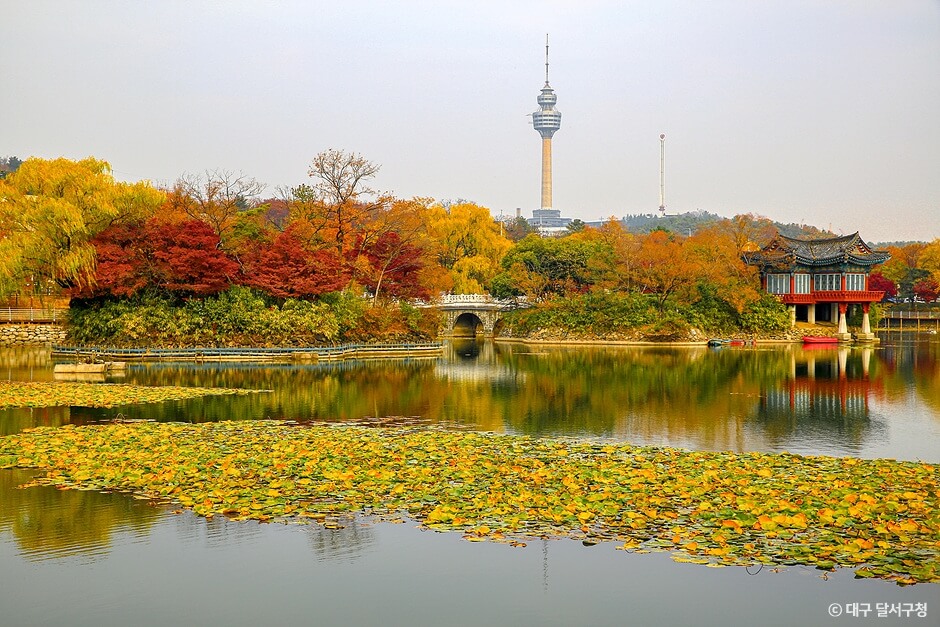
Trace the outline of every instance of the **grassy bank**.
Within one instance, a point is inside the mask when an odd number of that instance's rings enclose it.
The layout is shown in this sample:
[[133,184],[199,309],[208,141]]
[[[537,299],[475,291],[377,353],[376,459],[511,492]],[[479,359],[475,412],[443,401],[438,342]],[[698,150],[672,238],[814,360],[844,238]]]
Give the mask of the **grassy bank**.
[[151,294],[130,299],[112,300],[73,301],[69,314],[68,341],[72,344],[123,347],[302,346],[348,343],[411,342],[433,340],[438,333],[439,317],[436,312],[395,303],[372,306],[370,301],[347,294],[330,294],[316,301],[270,298],[245,287],[234,287],[216,296],[196,299],[180,300]]
[[629,341],[697,341],[712,336],[772,337],[785,336],[790,330],[789,316],[785,307],[774,297],[767,295],[738,312],[724,300],[704,297],[692,305],[669,304],[661,308],[655,299],[647,295],[634,293],[592,292],[542,302],[531,308],[507,312],[504,317],[503,335],[516,338],[543,339],[569,339]]

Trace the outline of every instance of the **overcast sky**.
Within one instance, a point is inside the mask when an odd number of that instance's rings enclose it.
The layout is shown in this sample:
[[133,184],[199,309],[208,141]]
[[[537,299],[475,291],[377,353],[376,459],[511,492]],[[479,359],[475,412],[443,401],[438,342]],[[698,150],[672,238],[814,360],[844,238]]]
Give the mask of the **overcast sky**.
[[544,37],[551,35],[551,80],[563,118],[554,140],[554,208],[582,220],[656,211],[659,203],[659,134],[666,133],[666,201],[668,213],[703,210],[729,216],[750,211],[784,222],[803,222],[876,241],[940,238],[940,0],[636,1],[366,1],[347,2],[69,1],[4,1],[0,14],[0,155],[80,158],[90,155],[110,161],[118,179],[172,182],[181,174],[218,168],[244,172],[274,187],[308,182],[307,167],[315,154],[330,147],[359,153],[383,166],[374,186],[403,197],[466,198],[508,215],[520,206],[527,217],[540,201],[540,140],[529,119],[544,79]]

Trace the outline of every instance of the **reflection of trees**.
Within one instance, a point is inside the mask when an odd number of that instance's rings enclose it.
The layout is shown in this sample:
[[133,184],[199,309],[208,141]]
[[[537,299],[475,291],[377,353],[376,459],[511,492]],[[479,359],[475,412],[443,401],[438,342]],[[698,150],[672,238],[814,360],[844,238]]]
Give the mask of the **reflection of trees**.
[[189,512],[183,512],[173,517],[174,535],[180,539],[197,539],[208,547],[224,547],[230,545],[240,545],[245,544],[261,536],[261,532],[258,521],[233,521],[223,516],[215,516],[208,518],[201,517]]
[[369,549],[375,545],[376,541],[374,530],[369,523],[365,523],[354,517],[340,519],[339,528],[333,529],[327,528],[319,524],[308,524],[306,530],[310,543],[319,560],[326,561],[352,561],[360,557]]
[[0,378],[21,381],[52,381],[52,371],[51,350],[47,347],[40,347],[28,346],[26,347],[18,347],[0,348]]
[[0,409],[0,436],[17,433],[26,428],[41,426],[50,426],[55,427],[70,424],[70,407],[40,407],[38,408],[12,408]]
[[528,433],[579,432],[601,436],[616,435],[647,442],[693,440],[711,448],[733,448],[738,430],[737,422],[754,403],[757,386],[745,373],[756,370],[756,354],[749,351],[708,352],[704,349],[633,348],[629,349],[562,350],[529,356],[519,353],[512,357],[527,374],[526,387],[519,391],[521,411],[511,413],[509,419],[515,430]]
[[15,488],[30,480],[37,471],[13,470],[0,470],[0,530],[10,529],[24,557],[35,560],[72,556],[81,556],[92,559],[108,550],[113,532],[127,528],[138,534],[146,534],[160,513],[157,509],[121,494],[109,494],[89,491],[61,490],[46,486],[34,487],[20,490]]
[[148,365],[131,369],[127,377],[127,383],[147,385],[174,385],[243,388],[269,390],[265,393],[235,396],[211,396],[185,401],[104,409],[73,408],[73,418],[81,420],[100,420],[115,416],[119,412],[128,417],[199,422],[227,419],[250,419],[279,418],[307,420],[342,420],[391,415],[426,416],[441,382],[433,375],[433,361],[416,360],[397,362],[349,362],[308,366],[269,365],[253,366],[218,364],[194,366],[178,365]]
[[[940,372],[937,343],[919,342],[874,349],[840,349],[807,351],[795,345],[754,350],[657,347],[548,347],[471,341],[451,344],[441,359],[307,364],[133,364],[125,381],[145,385],[219,386],[264,389],[271,392],[241,396],[213,396],[184,401],[103,409],[63,408],[0,411],[0,434],[39,424],[79,423],[123,417],[197,422],[236,419],[360,420],[365,417],[414,416],[433,422],[458,423],[475,429],[542,435],[588,435],[619,438],[636,442],[724,450],[760,449],[763,438],[779,441],[815,428],[824,439],[837,435],[859,442],[876,426],[866,414],[870,397],[896,403],[914,388],[936,415],[940,414]],[[863,395],[823,383],[842,372],[846,381],[867,381]],[[790,403],[791,388],[795,397],[808,399],[799,407]],[[843,426],[844,411],[850,412],[849,422]]]
[[940,342],[930,336],[925,340],[922,334],[891,334],[883,347],[878,352],[883,369],[884,393],[886,399],[896,401],[903,399],[913,386],[918,396],[918,400],[931,408],[934,416],[940,417]]

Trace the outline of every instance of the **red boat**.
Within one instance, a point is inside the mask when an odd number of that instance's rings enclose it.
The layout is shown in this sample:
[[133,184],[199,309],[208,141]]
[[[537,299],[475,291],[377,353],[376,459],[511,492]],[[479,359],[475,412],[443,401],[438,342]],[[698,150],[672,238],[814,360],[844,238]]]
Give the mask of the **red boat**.
[[804,344],[835,344],[839,342],[839,338],[830,336],[803,336],[802,340]]

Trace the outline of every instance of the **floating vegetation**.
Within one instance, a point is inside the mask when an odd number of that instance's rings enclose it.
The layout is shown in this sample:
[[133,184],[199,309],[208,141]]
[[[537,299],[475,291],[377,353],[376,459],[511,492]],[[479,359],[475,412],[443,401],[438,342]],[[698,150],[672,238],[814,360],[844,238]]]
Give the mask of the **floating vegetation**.
[[63,406],[108,407],[127,404],[148,403],[188,399],[211,395],[253,394],[256,390],[237,389],[164,386],[157,387],[122,384],[52,382],[0,382],[0,409],[10,407],[38,407]]
[[466,539],[500,541],[522,547],[530,537],[572,537],[588,543],[615,539],[627,551],[671,551],[675,560],[710,565],[808,565],[827,570],[842,566],[854,567],[857,576],[893,580],[899,583],[940,582],[940,467],[926,463],[780,454],[700,452],[416,428],[304,427],[271,421],[188,424],[137,423],[34,429],[0,439],[0,467],[42,468],[47,472],[34,483],[81,489],[132,491],[139,498],[172,500],[206,517],[217,515],[263,521],[311,521],[336,529],[345,515],[360,512],[391,520],[407,515],[430,529],[462,531]]

